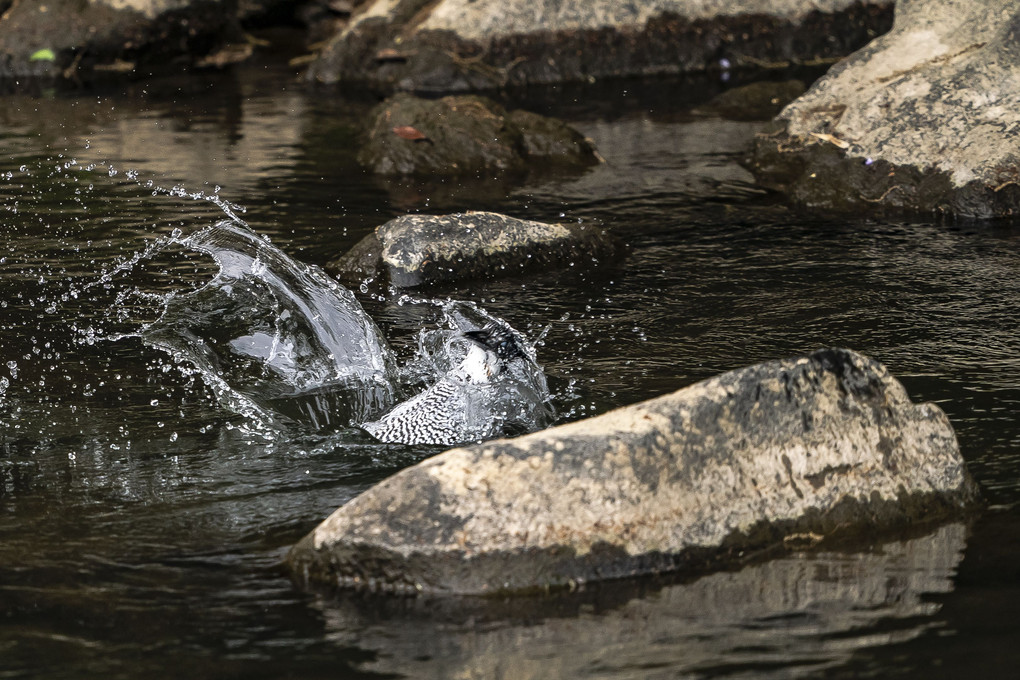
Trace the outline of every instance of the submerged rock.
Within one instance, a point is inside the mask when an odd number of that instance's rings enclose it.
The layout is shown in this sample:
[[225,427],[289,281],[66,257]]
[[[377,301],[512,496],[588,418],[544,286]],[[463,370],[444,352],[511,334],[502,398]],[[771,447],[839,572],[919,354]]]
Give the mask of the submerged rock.
[[798,545],[937,519],[956,514],[976,501],[977,490],[965,467],[950,423],[936,405],[911,403],[903,387],[880,364],[847,350],[824,350],[800,359],[770,362],[730,372],[653,400],[516,439],[495,441],[445,452],[385,480],[341,508],[292,548],[287,560],[299,582],[415,592],[474,593],[554,587],[665,570],[697,569],[749,551],[791,542]]
[[600,228],[576,223],[552,224],[514,218],[492,212],[470,212],[443,216],[425,215],[404,215],[381,225],[344,255],[327,266],[329,271],[348,284],[384,278],[394,286],[407,287],[468,279],[506,276],[553,264],[568,268],[576,265],[582,270],[610,262],[623,253],[623,247]]
[[594,147],[578,132],[561,121],[525,111],[508,112],[491,100],[476,96],[457,96],[434,100],[421,99],[407,94],[399,94],[384,102],[373,113],[367,139],[358,156],[360,162],[375,172],[384,175],[410,175],[449,176],[476,173],[482,171],[521,172],[536,164],[583,167],[599,162]]
[[759,136],[750,166],[762,185],[788,192],[794,202],[806,207],[854,211],[888,209],[931,212],[973,217],[1011,216],[1020,212],[1020,140],[1015,133],[1020,123],[1020,51],[1020,7],[1006,0],[973,3],[903,0],[897,3],[894,29],[836,66],[780,115],[773,130]]
[[769,120],[776,116],[787,105],[803,93],[806,88],[803,82],[798,80],[780,81],[760,81],[728,90],[715,97],[704,105],[696,109],[696,113],[717,115],[726,119],[744,121]]
[[646,0],[623,3],[613,0],[374,0],[321,52],[309,72],[309,78],[322,83],[355,83],[386,91],[446,92],[491,90],[510,85],[586,82],[597,78],[687,73],[732,68],[766,68],[842,57],[890,27],[892,2],[877,0],[745,0],[729,3],[682,0]]

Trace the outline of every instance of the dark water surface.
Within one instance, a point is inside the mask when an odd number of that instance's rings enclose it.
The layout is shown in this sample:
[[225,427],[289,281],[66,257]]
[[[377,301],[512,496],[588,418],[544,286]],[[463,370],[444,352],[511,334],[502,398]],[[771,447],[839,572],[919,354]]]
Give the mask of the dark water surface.
[[[687,115],[688,101],[661,85],[627,93],[620,85],[610,107],[586,106],[565,92],[534,104],[561,113],[596,142],[607,163],[579,177],[534,176],[517,189],[499,182],[387,185],[365,176],[355,164],[356,128],[368,105],[303,90],[281,75],[251,70],[236,76],[136,84],[128,94],[9,96],[0,105],[0,504],[0,678],[347,677],[473,678],[888,677],[1016,677],[1020,629],[1020,429],[1020,229],[1012,225],[949,225],[794,214],[757,190],[737,162],[760,125]],[[495,209],[520,217],[600,223],[631,244],[630,257],[593,274],[583,266],[442,291],[478,303],[533,336],[551,325],[540,352],[563,419],[575,419],[662,394],[732,368],[828,346],[851,347],[883,361],[917,399],[935,401],[948,413],[991,507],[974,522],[931,527],[844,552],[789,552],[767,561],[693,580],[607,584],[564,597],[455,602],[318,597],[295,591],[278,565],[287,548],[341,503],[436,449],[389,446],[270,430],[222,408],[199,376],[131,335],[156,316],[167,293],[195,289],[214,272],[209,258],[163,245],[176,229],[189,233],[223,217],[223,200],[238,205],[250,226],[299,260],[322,265],[386,219],[409,210]],[[391,295],[361,300],[399,349],[419,323]]]

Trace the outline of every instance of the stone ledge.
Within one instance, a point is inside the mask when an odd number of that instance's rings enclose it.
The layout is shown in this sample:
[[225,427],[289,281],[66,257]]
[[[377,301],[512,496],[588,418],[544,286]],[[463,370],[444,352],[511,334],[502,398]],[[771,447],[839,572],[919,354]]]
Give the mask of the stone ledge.
[[590,81],[605,78],[684,74],[723,70],[724,63],[733,68],[761,70],[801,63],[834,62],[890,28],[893,2],[858,0],[743,0],[736,2],[685,0],[650,0],[622,3],[615,0],[552,2],[528,0],[375,0],[321,51],[308,73],[309,80],[325,84],[355,85],[385,92],[441,93],[496,90],[503,87]]

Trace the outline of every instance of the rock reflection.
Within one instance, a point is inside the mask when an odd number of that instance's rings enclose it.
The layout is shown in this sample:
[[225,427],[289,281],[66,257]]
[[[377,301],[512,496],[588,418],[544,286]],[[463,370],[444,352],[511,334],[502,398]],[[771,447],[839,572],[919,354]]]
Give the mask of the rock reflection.
[[965,524],[946,525],[922,537],[888,543],[869,551],[803,553],[656,589],[637,583],[611,584],[596,591],[559,597],[502,601],[435,601],[350,598],[320,601],[330,637],[336,642],[376,651],[372,671],[406,673],[417,678],[475,678],[519,680],[555,677],[646,678],[727,674],[764,677],[773,672],[784,677],[805,675],[847,662],[856,651],[911,639],[940,624],[934,617],[940,606],[926,596],[950,592],[968,535]]

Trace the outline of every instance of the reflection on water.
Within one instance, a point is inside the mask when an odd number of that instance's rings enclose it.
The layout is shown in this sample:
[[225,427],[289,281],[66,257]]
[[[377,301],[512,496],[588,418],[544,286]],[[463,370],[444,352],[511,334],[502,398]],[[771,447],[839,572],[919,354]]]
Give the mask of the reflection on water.
[[[0,100],[0,147],[7,153],[0,175],[0,677],[363,677],[385,672],[410,677],[690,677],[818,674],[929,677],[939,663],[941,677],[1009,677],[1019,662],[1015,564],[1020,558],[1020,338],[1020,230],[1011,225],[951,225],[793,214],[756,190],[736,163],[758,126],[632,110],[572,119],[609,161],[582,176],[533,178],[531,185],[446,193],[424,184],[409,193],[379,184],[357,169],[356,120],[367,104],[304,93],[260,71],[242,77],[224,76],[177,93],[178,83],[148,84],[130,94]],[[967,540],[957,524],[918,538],[843,554],[798,554],[681,584],[617,583],[569,598],[518,600],[467,611],[405,601],[322,601],[294,590],[278,564],[287,548],[335,508],[389,475],[436,452],[435,447],[386,445],[364,437],[260,429],[222,406],[203,378],[136,337],[143,324],[156,322],[170,295],[185,296],[218,273],[209,256],[164,246],[225,217],[216,199],[245,206],[244,220],[299,262],[323,264],[401,209],[493,209],[524,218],[598,222],[629,242],[632,253],[617,265],[591,274],[579,266],[434,292],[474,303],[535,339],[548,329],[537,349],[560,419],[574,419],[667,392],[724,370],[833,345],[851,347],[885,362],[916,399],[937,401],[951,418],[971,468],[993,507]],[[425,306],[355,294],[367,313],[385,332],[400,365],[416,356]]]
[[624,677],[665,678],[724,674],[751,677],[801,677],[844,662],[858,649],[906,641],[941,623],[932,618],[940,609],[927,596],[949,592],[965,546],[966,527],[953,523],[920,538],[886,544],[871,552],[796,555],[651,591],[621,602],[614,600],[620,593],[564,596],[561,603],[545,602],[518,622],[494,614],[507,603],[460,602],[440,604],[404,603],[405,611],[381,615],[376,601],[321,601],[329,636],[340,644],[358,644],[378,653],[371,670],[402,673],[418,678],[467,678],[510,680],[585,677]]

